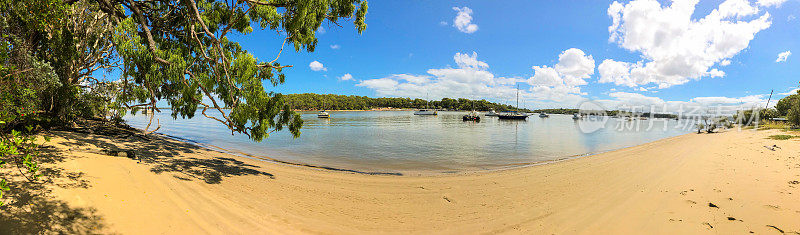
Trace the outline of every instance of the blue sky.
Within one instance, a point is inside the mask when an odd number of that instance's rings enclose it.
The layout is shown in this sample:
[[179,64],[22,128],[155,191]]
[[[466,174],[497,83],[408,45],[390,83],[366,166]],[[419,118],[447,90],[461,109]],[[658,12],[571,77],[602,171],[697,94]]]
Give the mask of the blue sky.
[[[429,98],[477,98],[506,103],[513,99],[518,84],[525,106],[530,108],[575,107],[583,100],[596,100],[608,106],[627,104],[651,104],[760,105],[765,102],[772,88],[777,98],[797,87],[800,76],[800,57],[790,54],[783,61],[777,62],[780,53],[800,53],[800,0],[777,0],[679,1],[636,0],[619,2],[588,0],[584,1],[432,1],[370,1],[366,30],[359,36],[350,22],[343,22],[341,27],[326,23],[317,33],[319,43],[315,52],[284,51],[279,62],[295,66],[286,70],[286,83],[270,90],[286,93],[325,93],[353,95]],[[233,37],[260,60],[273,60],[283,40],[276,32],[255,30],[252,34]],[[349,73],[348,80],[340,79]]]

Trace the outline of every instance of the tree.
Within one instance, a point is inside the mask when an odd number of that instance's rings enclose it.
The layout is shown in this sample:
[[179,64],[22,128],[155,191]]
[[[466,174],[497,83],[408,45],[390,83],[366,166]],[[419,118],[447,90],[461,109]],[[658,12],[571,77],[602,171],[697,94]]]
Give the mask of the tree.
[[[200,105],[204,116],[221,122],[234,132],[242,133],[257,141],[267,137],[269,133],[287,127],[294,136],[299,135],[302,122],[299,115],[293,113],[281,94],[265,91],[262,82],[266,80],[274,86],[283,83],[285,79],[282,70],[292,65],[281,65],[278,61],[284,46],[288,43],[296,50],[314,51],[317,43],[315,32],[325,20],[337,25],[340,18],[354,18],[353,23],[360,34],[366,27],[364,20],[368,8],[365,0],[307,0],[299,1],[277,0],[234,0],[228,1],[196,0],[96,0],[103,11],[113,16],[118,23],[113,38],[118,53],[123,61],[122,93],[117,98],[116,102],[122,111],[136,107],[143,107],[160,112],[155,102],[165,99],[173,111],[172,115],[191,118]],[[284,38],[281,49],[272,61],[260,61],[241,47],[238,43],[230,40],[227,34],[234,32],[246,35],[253,31],[252,25],[277,32]],[[215,109],[221,114],[219,118],[205,113],[209,109]]]
[[800,99],[792,99],[792,103],[790,108],[787,113],[787,118],[789,122],[794,126],[792,127],[800,127]]
[[775,107],[777,110],[780,116],[786,116],[794,101],[800,98],[800,94],[793,94],[779,100]]
[[[278,59],[287,43],[297,51],[303,50],[313,52],[317,43],[315,32],[325,22],[339,26],[342,19],[351,19],[360,34],[366,27],[367,2],[362,0],[60,0],[18,1],[14,0],[0,0],[0,11],[2,40],[6,54],[27,56],[7,56],[2,62],[0,88],[8,97],[28,97],[36,103],[29,110],[69,122],[77,116],[105,116],[111,109],[116,117],[143,109],[161,112],[156,102],[165,102],[172,110],[173,117],[192,118],[199,107],[203,115],[223,123],[234,133],[242,133],[257,141],[267,137],[269,133],[287,128],[295,136],[299,135],[302,121],[291,109],[281,94],[266,91],[263,82],[276,86],[286,81],[282,71],[293,66],[279,64]],[[255,29],[274,31],[284,40],[275,58],[269,61],[260,61],[227,36],[233,33],[248,35]],[[122,76],[118,81],[94,77],[96,72],[113,68],[121,70]],[[39,77],[50,77],[53,85],[39,90],[40,83],[23,77],[36,72],[34,68],[40,68]],[[8,109],[2,117],[13,121],[21,108]],[[29,96],[11,95],[11,91],[22,92]],[[220,115],[207,114],[208,109],[216,110]]]

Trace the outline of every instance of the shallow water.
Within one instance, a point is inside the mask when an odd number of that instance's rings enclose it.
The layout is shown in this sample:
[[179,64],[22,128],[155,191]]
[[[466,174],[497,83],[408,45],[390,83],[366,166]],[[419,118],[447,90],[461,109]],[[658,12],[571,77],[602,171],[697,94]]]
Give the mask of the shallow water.
[[[499,120],[495,117],[483,117],[479,123],[461,121],[461,116],[466,112],[440,112],[438,116],[415,116],[412,111],[355,111],[331,112],[331,119],[318,119],[315,112],[303,113],[304,125],[301,136],[295,139],[286,131],[276,132],[262,142],[254,142],[240,134],[233,135],[224,125],[198,114],[192,119],[171,119],[168,109],[156,115],[163,127],[157,132],[256,156],[263,156],[280,160],[322,166],[365,171],[400,172],[441,172],[494,169],[516,165],[561,159],[567,157],[600,152],[632,146],[690,132],[687,124],[674,120],[662,119],[632,120],[604,117],[597,117],[573,120],[571,115],[550,115],[549,119],[533,115],[525,121]],[[125,118],[132,127],[142,128],[147,125],[148,116],[138,115]]]

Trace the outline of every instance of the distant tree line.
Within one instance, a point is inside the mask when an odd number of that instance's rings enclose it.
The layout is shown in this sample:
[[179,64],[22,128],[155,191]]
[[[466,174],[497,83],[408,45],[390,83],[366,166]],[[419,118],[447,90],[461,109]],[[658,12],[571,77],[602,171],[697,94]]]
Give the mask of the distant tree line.
[[[643,113],[632,113],[627,111],[615,110],[607,110],[599,112],[592,112],[598,114],[603,114],[606,116],[635,116],[657,118],[677,118],[678,116],[674,114],[651,113],[647,112]],[[568,114],[570,115],[575,113],[579,113],[581,111],[578,109],[573,109],[559,108],[557,109],[538,109],[533,111],[540,113],[542,112],[550,114]]]
[[[473,100],[462,98],[455,99],[449,98],[444,98],[440,100],[427,101],[423,99],[401,98],[374,98],[363,96],[345,95],[304,93],[302,94],[289,94],[284,96],[286,103],[290,104],[293,109],[304,110],[318,110],[322,109],[333,110],[366,110],[382,108],[417,109],[421,109],[428,108],[433,109],[456,110],[472,110],[483,111],[494,110],[499,112],[516,110],[513,106],[495,103],[484,100]],[[519,109],[519,111],[526,112],[532,112],[528,109]]]

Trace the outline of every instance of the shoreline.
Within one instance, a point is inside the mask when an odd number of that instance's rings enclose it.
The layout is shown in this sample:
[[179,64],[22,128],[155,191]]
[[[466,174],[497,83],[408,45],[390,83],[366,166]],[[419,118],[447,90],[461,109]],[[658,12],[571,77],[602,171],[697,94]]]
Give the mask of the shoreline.
[[[612,149],[594,152],[565,156],[550,160],[546,160],[531,162],[513,163],[497,165],[493,165],[489,167],[475,167],[480,169],[466,169],[442,171],[422,170],[412,171],[390,171],[385,169],[373,171],[369,170],[350,168],[336,167],[283,160],[265,156],[260,156],[239,151],[230,150],[219,146],[201,143],[197,141],[161,133],[153,133],[163,138],[167,138],[195,145],[210,151],[215,151],[240,157],[286,165],[331,171],[355,173],[366,175],[416,176],[431,176],[453,174],[472,174],[484,172],[490,172],[507,170],[551,164],[587,157],[644,145],[672,138],[676,138],[685,135],[694,134],[690,133],[667,137],[644,143]],[[138,132],[143,130],[135,128]]]
[[[287,234],[439,233],[452,234],[477,233],[570,233],[664,233],[774,233],[776,226],[787,233],[800,232],[800,201],[795,200],[800,190],[795,182],[800,181],[800,140],[773,140],[766,138],[779,130],[762,131],[730,131],[712,134],[686,134],[640,145],[554,163],[500,170],[419,176],[368,175],[303,167],[239,157],[168,138],[141,139],[134,137],[117,137],[55,131],[50,147],[64,156],[57,164],[42,164],[45,174],[52,195],[47,203],[58,203],[60,209],[42,208],[43,218],[89,218],[93,222],[78,226],[71,220],[63,223],[95,233],[147,234],[151,233],[230,234],[274,233]],[[139,160],[98,154],[99,150],[113,147],[137,150]],[[773,144],[781,147],[768,150]]]

